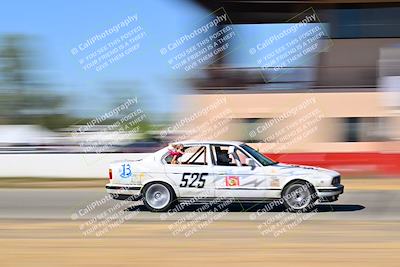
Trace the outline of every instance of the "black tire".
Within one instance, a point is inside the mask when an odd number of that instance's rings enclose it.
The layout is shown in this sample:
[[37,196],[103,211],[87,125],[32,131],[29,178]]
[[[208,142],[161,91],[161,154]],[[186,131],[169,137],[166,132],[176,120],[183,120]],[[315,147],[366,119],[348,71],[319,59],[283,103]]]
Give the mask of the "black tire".
[[148,184],[143,188],[142,192],[144,205],[145,205],[147,209],[153,212],[163,212],[168,211],[171,207],[172,203],[174,202],[176,198],[175,193],[171,186],[165,183],[161,182],[154,182]]
[[304,181],[297,181],[287,184],[284,189],[283,188],[282,197],[283,203],[287,211],[294,212],[302,211],[303,212],[307,212],[315,208],[314,204],[317,199],[315,194],[315,190],[311,184]]

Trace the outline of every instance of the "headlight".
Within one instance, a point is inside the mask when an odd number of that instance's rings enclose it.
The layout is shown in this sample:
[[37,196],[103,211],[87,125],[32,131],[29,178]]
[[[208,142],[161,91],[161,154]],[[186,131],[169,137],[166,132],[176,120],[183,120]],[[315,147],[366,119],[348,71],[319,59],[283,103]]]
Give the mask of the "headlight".
[[336,185],[340,184],[340,175],[338,176],[333,177],[332,181],[332,185]]

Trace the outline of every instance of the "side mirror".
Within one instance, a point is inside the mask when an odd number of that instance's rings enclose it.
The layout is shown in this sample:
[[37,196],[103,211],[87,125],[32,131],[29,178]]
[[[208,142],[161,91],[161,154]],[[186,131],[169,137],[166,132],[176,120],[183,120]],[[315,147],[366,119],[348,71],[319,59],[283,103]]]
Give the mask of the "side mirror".
[[248,166],[255,167],[256,165],[255,161],[253,160],[255,159],[250,158],[246,158],[246,165]]

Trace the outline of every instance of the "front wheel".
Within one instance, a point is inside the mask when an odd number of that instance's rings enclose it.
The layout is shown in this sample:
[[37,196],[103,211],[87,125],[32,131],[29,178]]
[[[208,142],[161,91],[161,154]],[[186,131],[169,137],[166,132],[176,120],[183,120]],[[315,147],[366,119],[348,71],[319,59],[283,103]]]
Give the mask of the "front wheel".
[[143,191],[143,200],[144,204],[150,211],[157,212],[163,212],[168,210],[174,200],[175,196],[173,189],[169,185],[162,183],[151,183],[153,184],[146,185]]
[[290,211],[307,211],[311,209],[314,205],[316,198],[312,185],[304,182],[295,182],[288,185],[284,190],[282,195],[284,204],[286,208]]

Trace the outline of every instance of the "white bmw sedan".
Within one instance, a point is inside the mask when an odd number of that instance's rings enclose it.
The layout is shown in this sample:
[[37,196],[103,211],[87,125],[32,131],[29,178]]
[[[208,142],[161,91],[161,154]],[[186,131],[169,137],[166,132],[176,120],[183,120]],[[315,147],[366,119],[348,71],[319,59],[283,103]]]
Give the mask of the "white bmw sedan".
[[123,200],[128,199],[133,200],[142,199],[146,207],[152,211],[167,211],[172,205],[189,199],[201,202],[211,201],[217,198],[227,198],[235,202],[266,202],[274,200],[281,200],[286,207],[292,211],[304,211],[310,209],[317,200],[325,202],[337,201],[339,195],[343,193],[344,186],[340,184],[340,174],[335,171],[316,167],[293,165],[275,162],[244,143],[229,141],[186,141],[178,143],[183,145],[183,153],[177,161],[173,160],[173,154],[170,147],[166,147],[140,160],[115,162],[109,168],[109,182],[106,186],[107,191],[116,199]]

